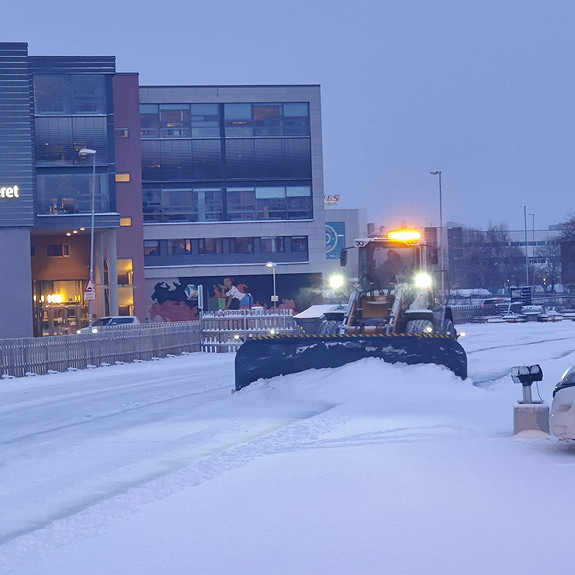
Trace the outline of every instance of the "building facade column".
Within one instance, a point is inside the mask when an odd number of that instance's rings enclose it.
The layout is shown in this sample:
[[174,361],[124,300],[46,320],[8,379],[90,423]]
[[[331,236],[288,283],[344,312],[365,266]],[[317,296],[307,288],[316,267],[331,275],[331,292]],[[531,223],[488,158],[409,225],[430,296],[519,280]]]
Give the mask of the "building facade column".
[[117,230],[113,229],[106,232],[105,236],[108,270],[108,283],[109,305],[109,315],[119,315],[118,281],[117,283],[118,275],[117,240],[116,231]]
[[93,313],[99,318],[107,315],[106,308],[106,294],[104,278],[104,245],[102,232],[96,232],[94,239],[94,278],[96,293],[96,298]]

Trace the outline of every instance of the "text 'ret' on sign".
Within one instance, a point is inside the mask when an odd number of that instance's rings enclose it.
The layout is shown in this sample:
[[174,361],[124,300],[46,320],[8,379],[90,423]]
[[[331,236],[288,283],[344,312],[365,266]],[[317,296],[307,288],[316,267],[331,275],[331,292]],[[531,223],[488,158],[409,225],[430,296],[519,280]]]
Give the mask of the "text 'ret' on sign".
[[20,188],[16,185],[11,186],[0,186],[0,199],[9,198],[20,198]]

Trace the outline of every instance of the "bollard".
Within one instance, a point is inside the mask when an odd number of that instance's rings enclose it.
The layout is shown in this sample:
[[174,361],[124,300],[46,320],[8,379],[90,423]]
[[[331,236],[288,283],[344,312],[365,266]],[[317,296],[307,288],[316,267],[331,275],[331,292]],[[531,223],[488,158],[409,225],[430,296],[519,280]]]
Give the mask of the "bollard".
[[550,434],[549,417],[549,409],[548,405],[541,401],[533,401],[531,389],[532,384],[536,381],[541,381],[543,376],[541,368],[538,364],[530,366],[518,366],[513,368],[511,373],[514,383],[522,383],[523,401],[518,402],[514,407],[514,435],[524,431],[539,431]]

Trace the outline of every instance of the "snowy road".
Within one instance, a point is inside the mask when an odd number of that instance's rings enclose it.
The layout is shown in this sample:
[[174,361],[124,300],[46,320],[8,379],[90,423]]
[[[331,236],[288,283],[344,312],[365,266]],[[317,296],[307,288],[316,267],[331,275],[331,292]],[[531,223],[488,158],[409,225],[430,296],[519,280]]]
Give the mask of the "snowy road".
[[[469,356],[469,380],[464,384],[444,369],[433,366],[393,367],[371,359],[336,370],[321,370],[280,378],[270,385],[259,383],[233,395],[233,356],[196,354],[157,361],[0,382],[0,567],[2,572],[18,574],[52,573],[46,565],[33,568],[46,551],[88,541],[116,524],[178,497],[210,480],[241,475],[253,468],[263,492],[245,495],[250,502],[274,486],[260,466],[288,458],[290,473],[304,474],[325,457],[331,472],[337,471],[330,454],[347,454],[340,464],[347,469],[367,454],[374,469],[365,473],[384,473],[378,458],[372,463],[368,451],[425,445],[425,453],[443,452],[445,445],[457,444],[457,457],[462,457],[461,446],[482,437],[492,440],[510,436],[512,400],[520,398],[521,389],[511,385],[508,375],[513,365],[541,363],[545,378],[540,391],[550,403],[552,386],[569,365],[575,364],[575,323],[520,325],[505,324],[464,326],[468,336],[461,340]],[[227,573],[225,565],[217,568],[203,545],[202,573]],[[489,456],[484,444],[474,446],[478,454],[471,467]],[[83,563],[80,571],[53,570],[59,573],[91,573]],[[221,493],[224,498],[234,485],[224,481]],[[312,472],[308,471],[312,490],[319,488]],[[400,458],[394,450],[385,457]],[[108,574],[101,565],[93,571]],[[130,575],[125,567],[116,572]],[[502,445],[491,446],[500,453]],[[195,502],[199,510],[204,499]],[[299,492],[294,501],[303,499]]]

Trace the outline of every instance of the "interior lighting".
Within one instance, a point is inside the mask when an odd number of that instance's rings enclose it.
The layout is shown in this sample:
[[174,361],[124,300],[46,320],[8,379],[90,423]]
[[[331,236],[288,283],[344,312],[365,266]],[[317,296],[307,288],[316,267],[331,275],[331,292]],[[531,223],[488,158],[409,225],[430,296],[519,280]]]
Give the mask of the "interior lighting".
[[63,302],[63,296],[60,294],[49,294],[47,297],[47,302],[50,303],[58,304]]
[[396,230],[389,232],[387,236],[389,240],[401,242],[418,242],[421,238],[421,234],[418,230],[412,229],[403,228],[403,229]]

